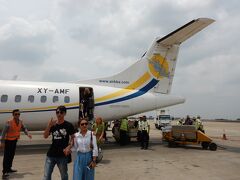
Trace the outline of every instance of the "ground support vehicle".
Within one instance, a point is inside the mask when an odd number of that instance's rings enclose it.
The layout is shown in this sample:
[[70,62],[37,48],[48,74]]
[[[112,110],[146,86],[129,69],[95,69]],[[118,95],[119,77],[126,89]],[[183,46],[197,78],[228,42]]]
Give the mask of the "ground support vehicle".
[[164,140],[168,142],[169,147],[175,147],[179,145],[197,145],[201,144],[202,148],[205,149],[209,149],[213,151],[214,151],[217,149],[217,145],[214,143],[212,139],[202,132],[197,130],[196,129],[194,125],[183,125],[181,126],[173,126],[165,128],[164,127],[162,131],[163,139]]
[[172,120],[170,115],[160,115],[156,118],[155,122],[155,126],[156,128],[161,130],[162,128],[167,126],[170,125]]
[[[129,139],[129,143],[133,137],[134,138],[137,139],[138,135],[138,127],[136,125],[136,121],[138,121],[138,119],[136,120],[128,120],[128,130],[127,134]],[[112,128],[113,137],[115,138],[116,142],[119,142],[120,138],[120,120],[115,120],[114,123],[113,130]]]

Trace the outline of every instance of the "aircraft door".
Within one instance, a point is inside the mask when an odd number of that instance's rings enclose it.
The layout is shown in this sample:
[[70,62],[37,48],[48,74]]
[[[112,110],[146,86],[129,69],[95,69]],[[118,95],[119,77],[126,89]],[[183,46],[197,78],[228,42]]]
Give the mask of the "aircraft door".
[[94,116],[94,93],[93,88],[89,87],[80,87],[79,90],[79,95],[80,93],[79,100],[79,118],[88,118],[89,121],[93,120]]

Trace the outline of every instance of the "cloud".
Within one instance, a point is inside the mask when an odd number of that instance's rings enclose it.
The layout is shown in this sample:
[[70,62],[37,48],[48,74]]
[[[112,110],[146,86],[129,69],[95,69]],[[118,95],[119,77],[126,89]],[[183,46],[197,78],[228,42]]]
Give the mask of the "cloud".
[[200,0],[192,0],[190,4],[188,0],[179,0],[177,1],[173,0],[169,1],[175,6],[177,7],[185,10],[194,9],[205,7],[207,7],[211,5],[215,0],[208,0],[204,1]]
[[54,51],[54,45],[53,45],[55,29],[54,25],[48,20],[45,20],[30,22],[25,19],[17,17],[10,17],[8,23],[0,26],[0,61],[16,61],[20,63],[31,65],[35,64],[40,64],[50,56],[51,56]]
[[[76,3],[76,1],[67,1],[60,5],[69,8],[61,8],[62,12],[60,19],[67,23],[67,26],[65,23],[66,30],[70,37],[75,41],[81,44],[83,44],[92,48],[97,48],[106,49],[123,57],[132,57],[136,56],[140,57],[146,50],[149,44],[153,39],[154,37],[151,32],[151,28],[147,27],[143,24],[141,24],[143,17],[143,13],[144,8],[140,4],[132,2],[124,1],[121,3],[117,3],[114,1],[104,1],[92,3]],[[134,7],[135,4],[138,7]],[[65,21],[66,18],[69,21]],[[146,43],[146,38],[148,40]]]
[[185,78],[180,78],[179,85],[183,83],[185,87],[191,87],[185,89],[186,93],[203,94],[212,94],[222,90],[221,95],[227,95],[228,90],[232,86],[236,87],[236,83],[239,79],[240,75],[240,64],[238,63],[240,56],[238,55],[235,56],[231,55],[220,55],[215,57],[206,58],[191,64],[184,67],[180,67],[178,70],[179,72],[179,76]]
[[[70,0],[64,0],[59,3],[59,12],[60,10],[59,19],[64,22],[63,27],[68,35],[75,41],[91,48],[99,48],[107,50],[117,54],[125,58],[133,58],[140,57],[147,49],[152,41],[156,37],[163,36],[172,31],[179,26],[197,17],[195,13],[209,11],[214,5],[213,1],[209,1],[203,2],[198,0],[187,2],[185,0],[179,1],[165,1],[167,0],[159,1],[151,1],[147,2],[143,0],[139,1],[121,1],[121,3],[114,1],[107,1],[109,0],[102,1],[86,2]],[[194,16],[190,13],[195,12]]]

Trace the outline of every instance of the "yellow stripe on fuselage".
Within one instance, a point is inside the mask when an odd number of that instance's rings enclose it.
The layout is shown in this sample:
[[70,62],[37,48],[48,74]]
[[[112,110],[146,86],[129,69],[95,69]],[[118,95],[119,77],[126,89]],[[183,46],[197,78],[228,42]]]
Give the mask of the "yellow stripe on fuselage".
[[139,87],[143,84],[150,79],[151,75],[147,72],[136,81],[130,85],[121,90],[118,91],[111,94],[106,95],[99,98],[97,98],[96,97],[95,102],[103,101],[113,98],[123,95],[132,91]]

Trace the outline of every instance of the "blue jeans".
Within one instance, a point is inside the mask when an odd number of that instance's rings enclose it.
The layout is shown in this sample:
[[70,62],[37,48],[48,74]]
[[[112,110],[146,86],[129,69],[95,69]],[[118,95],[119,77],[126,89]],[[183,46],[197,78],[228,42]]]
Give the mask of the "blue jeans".
[[44,175],[43,180],[51,180],[51,176],[54,168],[57,163],[57,165],[58,167],[61,175],[61,179],[64,180],[68,180],[68,170],[67,161],[67,157],[49,157],[47,156],[46,158],[44,171]]

